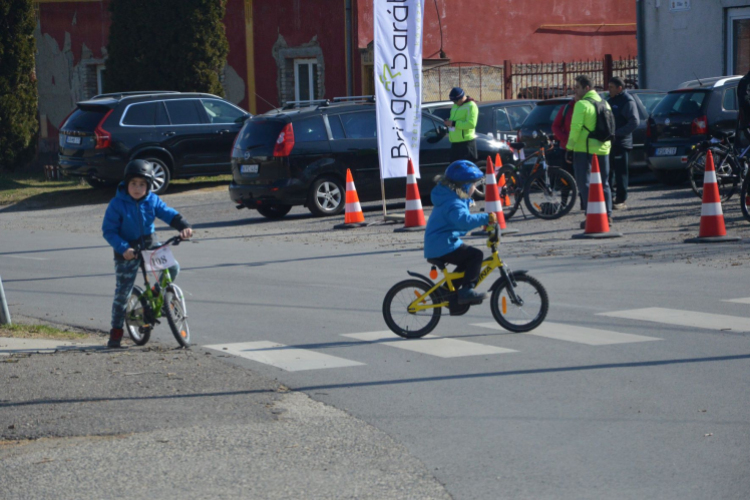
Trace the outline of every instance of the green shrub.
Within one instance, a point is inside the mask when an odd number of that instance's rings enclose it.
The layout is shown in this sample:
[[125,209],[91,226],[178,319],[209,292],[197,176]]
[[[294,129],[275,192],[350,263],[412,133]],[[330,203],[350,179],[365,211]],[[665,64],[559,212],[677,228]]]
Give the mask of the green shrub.
[[33,159],[36,149],[38,126],[37,112],[38,98],[35,74],[35,47],[34,30],[36,25],[32,0],[0,0],[0,171],[10,171],[24,166]]
[[107,70],[105,76],[105,92],[141,91],[146,90],[172,90],[190,92],[206,92],[224,96],[219,75],[226,63],[228,47],[223,19],[227,0],[111,0],[110,7],[112,18],[108,46]]

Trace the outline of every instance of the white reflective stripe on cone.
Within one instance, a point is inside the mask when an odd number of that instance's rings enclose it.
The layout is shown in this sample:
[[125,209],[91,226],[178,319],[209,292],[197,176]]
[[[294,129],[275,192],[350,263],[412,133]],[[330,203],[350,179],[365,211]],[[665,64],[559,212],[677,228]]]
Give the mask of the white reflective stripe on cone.
[[606,214],[606,202],[588,202],[587,207],[586,214]]
[[406,211],[418,210],[422,210],[422,207],[421,200],[417,199],[415,200],[406,200]]
[[714,216],[723,215],[721,203],[702,203],[701,216]]
[[407,184],[415,184],[417,183],[416,176],[415,174],[410,174],[408,175],[407,176]]
[[356,191],[354,182],[347,182],[346,187],[346,191]]
[[494,175],[492,174],[487,174],[486,177],[486,185],[492,185],[496,184],[496,179]]
[[704,185],[714,183],[712,184],[717,184],[717,180],[715,170],[706,170],[704,173],[704,179],[703,181]]
[[362,210],[359,202],[356,202],[352,203],[346,203],[345,208],[345,212],[350,213],[362,212]]
[[502,210],[502,204],[498,201],[486,201],[485,204],[485,211],[489,213],[490,212],[501,212]]
[[591,173],[590,175],[589,184],[591,185],[596,184],[600,184],[602,183],[601,178],[601,176],[599,172],[595,173]]

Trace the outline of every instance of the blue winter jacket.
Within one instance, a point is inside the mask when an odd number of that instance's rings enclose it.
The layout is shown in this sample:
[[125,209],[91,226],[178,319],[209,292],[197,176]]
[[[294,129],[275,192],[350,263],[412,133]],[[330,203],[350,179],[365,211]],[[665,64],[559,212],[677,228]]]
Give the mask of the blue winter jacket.
[[425,232],[424,255],[426,259],[441,257],[459,248],[463,242],[460,238],[471,230],[488,224],[488,213],[471,214],[469,208],[469,200],[460,198],[457,193],[444,185],[439,184],[431,191],[431,199],[434,206],[427,223]]
[[[122,257],[123,252],[137,244],[147,248],[152,242],[152,236],[155,230],[154,221],[156,217],[168,224],[172,225],[176,217],[181,218],[176,210],[169,207],[155,194],[150,192],[138,202],[128,194],[126,183],[120,183],[115,197],[110,202],[106,210],[102,226],[103,236],[114,249],[116,256]],[[190,227],[186,223],[179,226]]]

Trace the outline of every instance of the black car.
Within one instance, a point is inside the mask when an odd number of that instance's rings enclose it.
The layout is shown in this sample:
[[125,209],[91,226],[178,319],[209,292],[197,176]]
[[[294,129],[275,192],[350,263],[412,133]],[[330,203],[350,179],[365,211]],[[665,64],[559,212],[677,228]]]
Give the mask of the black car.
[[[476,132],[491,135],[498,140],[509,142],[516,141],[516,132],[535,106],[538,101],[534,100],[500,100],[476,102],[479,111]],[[426,107],[435,115],[443,119],[449,118],[453,103],[427,103]]]
[[[307,106],[275,110],[252,118],[245,123],[232,150],[232,167],[233,181],[229,187],[230,197],[238,206],[257,209],[260,214],[269,218],[282,218],[294,205],[305,205],[316,217],[339,214],[345,207],[346,170],[351,169],[360,201],[373,201],[381,198],[381,184],[377,144],[376,107],[372,99],[353,102],[350,100],[314,101]],[[421,125],[419,190],[423,202],[428,202],[435,176],[444,172],[449,163],[450,143],[441,119],[423,110]],[[484,167],[487,156],[494,157],[499,152],[503,161],[510,161],[512,154],[508,146],[483,134],[477,134],[477,143],[480,169]],[[385,193],[388,198],[404,198],[406,186],[405,178],[385,179]]]
[[668,92],[664,99],[657,105],[648,121],[647,136],[647,146],[648,166],[660,181],[667,184],[680,184],[688,179],[685,171],[691,148],[694,144],[710,139],[710,132],[730,133],[735,130],[738,117],[737,86],[742,77],[734,76],[696,80],[683,83],[678,89]]
[[124,168],[128,161],[138,158],[151,161],[154,165],[156,180],[154,191],[159,194],[165,191],[171,179],[199,176],[228,174],[231,170],[230,153],[235,137],[250,114],[227,101],[210,94],[169,92],[159,92],[105,94],[77,103],[77,107],[64,121],[60,129],[59,142],[59,164],[64,175],[84,177],[91,186],[98,187],[113,185],[122,180]]

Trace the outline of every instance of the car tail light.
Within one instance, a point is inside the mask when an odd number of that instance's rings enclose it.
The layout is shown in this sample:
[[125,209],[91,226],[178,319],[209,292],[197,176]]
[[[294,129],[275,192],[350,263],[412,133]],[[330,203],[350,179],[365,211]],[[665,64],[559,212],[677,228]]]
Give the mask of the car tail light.
[[650,139],[652,137],[651,124],[650,122],[647,122],[646,129],[646,137]]
[[705,115],[694,119],[691,124],[691,135],[700,135],[708,133],[708,127],[707,118]]
[[273,157],[284,157],[289,156],[295,144],[292,123],[287,123],[280,133],[277,139],[274,149]]
[[95,148],[100,149],[109,148],[111,145],[111,134],[103,128],[103,124],[114,110],[112,109],[104,116],[95,129],[94,132],[96,140],[96,144]]

